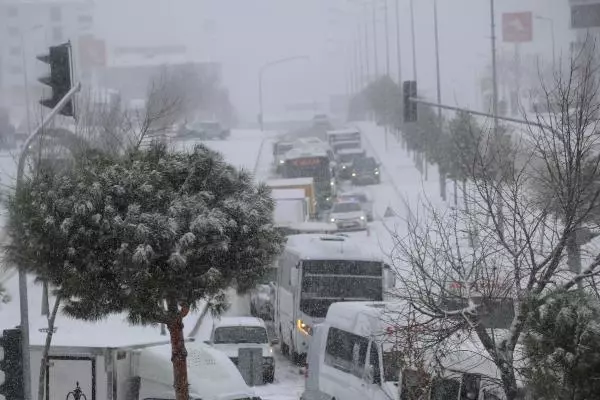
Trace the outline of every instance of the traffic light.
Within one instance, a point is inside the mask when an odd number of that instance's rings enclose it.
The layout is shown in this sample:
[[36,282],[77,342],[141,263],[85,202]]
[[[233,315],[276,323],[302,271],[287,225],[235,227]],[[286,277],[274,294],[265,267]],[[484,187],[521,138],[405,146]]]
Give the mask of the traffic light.
[[459,400],[475,400],[479,398],[480,385],[481,379],[481,374],[476,374],[466,373],[462,376],[460,392],[460,396]]
[[1,338],[0,336],[0,346],[3,351],[3,356],[0,362],[0,369],[4,374],[4,378],[1,382],[0,387],[0,395],[3,395],[6,400],[22,400],[24,397],[22,358],[22,332],[19,327],[14,329],[4,330]]
[[405,81],[403,84],[403,92],[404,122],[417,122],[417,103],[411,100],[411,98],[416,98],[417,94],[417,85],[416,81]]
[[[50,75],[39,79],[40,82],[51,87],[53,97],[40,100],[41,104],[49,108],[54,108],[69,91],[72,87],[72,79],[71,44],[69,42],[56,46],[50,46],[49,54],[38,56],[37,59],[50,65]],[[60,114],[73,117],[74,111],[73,102],[70,100],[60,112]]]

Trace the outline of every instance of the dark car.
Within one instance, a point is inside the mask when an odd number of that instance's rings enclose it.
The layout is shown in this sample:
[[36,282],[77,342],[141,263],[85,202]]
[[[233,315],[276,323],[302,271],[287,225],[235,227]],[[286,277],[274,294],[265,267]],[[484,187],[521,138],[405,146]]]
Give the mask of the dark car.
[[357,149],[348,149],[340,150],[336,153],[337,159],[337,170],[339,179],[343,180],[347,180],[351,179],[351,173],[353,164],[359,160],[366,158],[366,152],[359,148]]
[[213,121],[202,121],[187,125],[182,127],[179,132],[179,137],[192,138],[197,138],[201,140],[224,140],[228,138],[231,130],[223,128],[219,122]]
[[367,157],[363,158],[359,158],[353,161],[351,168],[351,180],[353,185],[370,184],[378,184],[381,182],[380,177],[379,163],[372,157]]

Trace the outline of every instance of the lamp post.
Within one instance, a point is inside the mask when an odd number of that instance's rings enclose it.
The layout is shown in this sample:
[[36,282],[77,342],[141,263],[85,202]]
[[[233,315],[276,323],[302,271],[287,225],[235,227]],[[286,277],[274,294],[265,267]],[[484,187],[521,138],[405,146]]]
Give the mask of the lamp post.
[[552,60],[553,70],[555,70],[556,54],[555,55],[556,48],[555,35],[554,22],[552,18],[545,17],[543,16],[537,15],[536,14],[535,19],[545,21],[549,23],[551,32],[552,50]]
[[263,100],[263,77],[266,70],[274,66],[298,60],[310,60],[310,57],[306,56],[294,56],[275,60],[267,63],[262,66],[259,71],[258,79],[259,101],[259,118],[260,128],[262,132],[264,129]]
[[20,34],[21,50],[22,57],[23,79],[23,89],[24,91],[27,126],[28,133],[32,132],[31,131],[30,105],[29,98],[29,90],[27,68],[26,55],[25,46],[25,42],[24,37],[26,33],[32,32],[42,27],[43,26],[39,24],[29,28],[24,33],[23,30]]

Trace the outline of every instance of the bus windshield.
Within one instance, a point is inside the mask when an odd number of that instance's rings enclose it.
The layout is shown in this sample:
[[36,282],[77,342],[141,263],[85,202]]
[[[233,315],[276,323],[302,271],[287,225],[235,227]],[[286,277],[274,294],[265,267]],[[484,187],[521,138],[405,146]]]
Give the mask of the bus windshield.
[[381,301],[383,297],[383,270],[382,263],[377,261],[329,260],[311,260],[302,262],[302,278],[300,307],[302,312],[312,317],[321,318],[325,317],[329,306],[332,302],[347,301]]

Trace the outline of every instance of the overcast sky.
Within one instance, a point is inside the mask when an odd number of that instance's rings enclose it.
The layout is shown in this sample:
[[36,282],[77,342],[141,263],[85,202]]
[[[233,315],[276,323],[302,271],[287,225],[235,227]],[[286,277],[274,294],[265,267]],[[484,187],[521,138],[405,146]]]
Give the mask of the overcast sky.
[[[345,93],[351,54],[357,35],[357,27],[368,18],[370,39],[372,39],[372,15],[363,11],[362,0],[103,0],[97,2],[97,33],[107,39],[109,45],[186,45],[191,60],[210,60],[223,62],[225,81],[231,92],[234,103],[244,118],[254,118],[258,110],[257,76],[261,65],[279,58],[302,55],[310,56],[310,61],[300,60],[270,69],[265,75],[264,93],[266,114],[274,114],[286,104],[311,100],[322,101],[330,94]],[[477,80],[490,57],[490,9],[488,0],[438,0],[438,7],[442,92],[444,102],[477,108],[479,99]],[[501,43],[501,15],[505,12],[530,11],[553,20],[557,44],[557,54],[567,51],[572,34],[569,30],[568,0],[496,0],[496,19],[499,50],[513,51],[515,46]],[[435,56],[433,18],[433,0],[415,0],[418,83],[420,91],[435,98]],[[403,78],[412,78],[412,51],[411,46],[409,0],[399,0]],[[522,54],[537,53],[549,57],[552,51],[550,22],[536,19],[534,23],[534,41],[521,46]],[[385,68],[385,47],[383,14],[384,0],[371,0],[377,3],[378,64],[381,73]],[[395,0],[387,0],[389,5],[390,54],[392,75],[397,78],[395,30]],[[374,62],[371,54],[370,66],[372,71]]]

